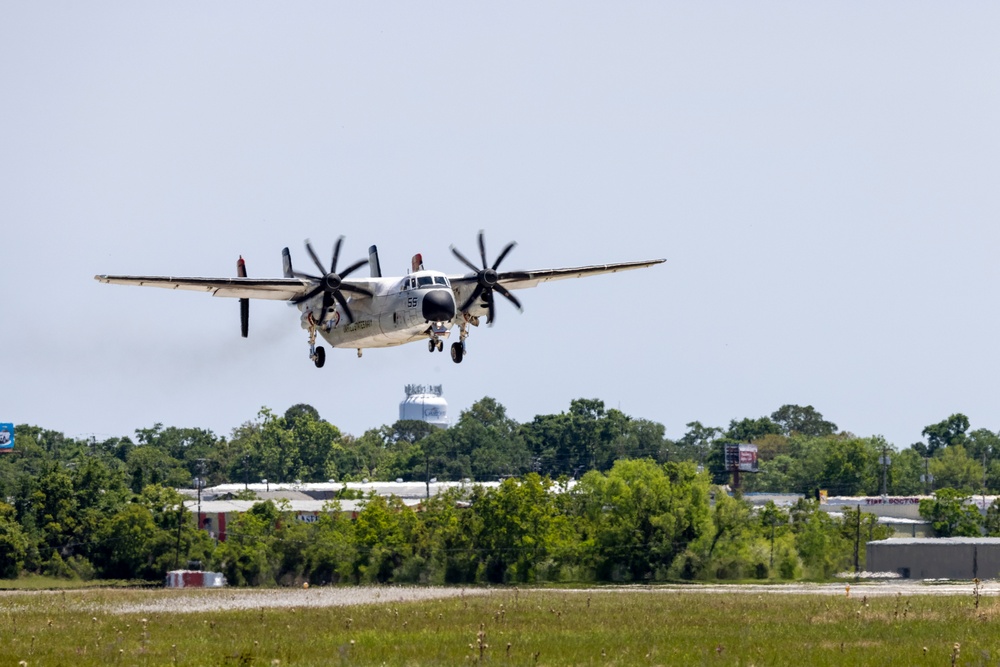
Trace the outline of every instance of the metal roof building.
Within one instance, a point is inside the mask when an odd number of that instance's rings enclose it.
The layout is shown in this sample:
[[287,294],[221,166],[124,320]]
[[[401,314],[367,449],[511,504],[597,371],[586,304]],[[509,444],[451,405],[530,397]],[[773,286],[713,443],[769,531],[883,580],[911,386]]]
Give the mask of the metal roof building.
[[875,572],[895,572],[904,578],[923,579],[995,579],[1000,577],[1000,538],[990,537],[969,538],[956,537],[952,538],[894,538],[868,542],[866,548],[866,569]]

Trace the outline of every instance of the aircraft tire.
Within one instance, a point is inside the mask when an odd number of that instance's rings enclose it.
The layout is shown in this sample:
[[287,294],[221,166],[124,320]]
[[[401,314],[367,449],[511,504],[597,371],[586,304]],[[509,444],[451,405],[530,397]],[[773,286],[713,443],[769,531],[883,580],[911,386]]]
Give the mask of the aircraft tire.
[[451,357],[453,361],[457,364],[462,362],[464,355],[464,347],[461,342],[457,342],[452,344],[451,349]]
[[322,368],[325,363],[325,351],[324,347],[320,346],[316,348],[315,355],[314,363],[317,368]]

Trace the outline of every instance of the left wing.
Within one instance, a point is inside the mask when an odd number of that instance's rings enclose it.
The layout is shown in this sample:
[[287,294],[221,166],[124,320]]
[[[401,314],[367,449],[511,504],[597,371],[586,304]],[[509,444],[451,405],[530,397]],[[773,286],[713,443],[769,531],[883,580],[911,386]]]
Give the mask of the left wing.
[[[494,298],[493,294],[494,290],[504,296],[520,311],[522,307],[520,301],[510,293],[510,289],[521,289],[534,287],[543,282],[572,278],[577,278],[644,268],[665,262],[665,259],[648,260],[557,269],[544,269],[525,271],[498,272],[489,268],[459,276],[449,276],[455,295],[458,309],[467,315],[475,316],[486,315],[488,324],[492,324],[495,316]],[[472,268],[475,266],[452,248],[456,255]],[[494,265],[499,264],[511,246],[508,246]],[[483,255],[485,265],[485,253]]]
[[534,287],[543,282],[572,278],[577,278],[649,267],[667,261],[664,259],[651,260],[558,269],[545,269],[530,271],[522,271],[504,272],[498,274],[498,281],[509,289],[520,289]]
[[95,279],[102,283],[109,284],[156,287],[168,289],[175,289],[208,292],[214,296],[236,298],[248,298],[278,300],[292,300],[306,296],[315,285],[309,281],[295,278],[276,278],[268,279],[246,278],[221,278],[141,276],[96,275]]
[[[543,269],[524,271],[497,272],[497,282],[509,289],[520,289],[536,287],[539,283],[572,278],[577,278],[644,268],[665,262],[665,259],[648,260],[556,269]],[[461,289],[469,285],[475,285],[478,280],[478,274],[471,273],[460,276],[449,276],[449,280],[464,292],[470,291]]]

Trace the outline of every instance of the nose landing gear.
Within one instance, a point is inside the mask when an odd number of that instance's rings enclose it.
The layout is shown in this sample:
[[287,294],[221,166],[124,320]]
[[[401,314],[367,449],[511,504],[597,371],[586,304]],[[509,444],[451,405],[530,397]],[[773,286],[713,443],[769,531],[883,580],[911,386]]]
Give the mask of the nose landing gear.
[[431,337],[428,342],[428,350],[432,353],[436,351],[439,352],[443,351],[444,343],[442,339],[435,337]]

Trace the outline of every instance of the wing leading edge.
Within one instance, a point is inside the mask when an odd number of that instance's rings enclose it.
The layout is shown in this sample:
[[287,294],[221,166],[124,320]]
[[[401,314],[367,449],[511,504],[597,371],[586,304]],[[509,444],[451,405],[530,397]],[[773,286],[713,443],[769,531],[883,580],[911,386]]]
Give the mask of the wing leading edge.
[[[527,271],[498,272],[497,281],[508,289],[521,289],[534,287],[543,282],[573,278],[578,278],[644,268],[665,262],[665,259],[648,260],[556,269],[543,269]],[[475,274],[451,278],[453,283],[475,282],[477,278]]]
[[143,276],[96,275],[95,279],[101,283],[110,284],[153,287],[206,292],[219,297],[264,299],[273,300],[291,300],[304,296],[315,286],[308,281],[292,278],[274,278],[268,279],[246,278],[218,278]]

